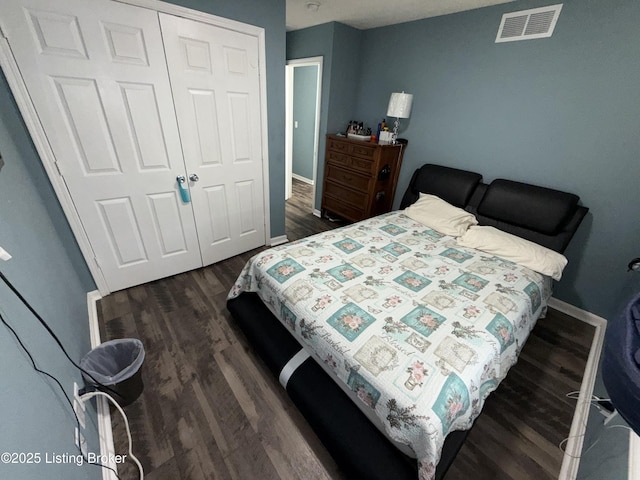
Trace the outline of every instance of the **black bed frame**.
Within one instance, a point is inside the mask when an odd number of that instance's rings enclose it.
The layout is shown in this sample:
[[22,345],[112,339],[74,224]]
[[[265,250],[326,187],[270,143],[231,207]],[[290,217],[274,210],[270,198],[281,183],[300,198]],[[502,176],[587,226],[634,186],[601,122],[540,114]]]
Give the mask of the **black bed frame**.
[[[589,209],[578,205],[579,199],[576,195],[522,183],[499,179],[485,185],[480,174],[438,165],[426,164],[415,171],[400,206],[402,210],[417,200],[421,192],[434,194],[454,205],[474,213],[481,225],[489,225],[530,240],[559,252],[563,252]],[[308,358],[290,377],[286,387],[288,394],[348,478],[372,480],[414,480],[418,477],[417,462],[401,452],[378,430],[326,372],[312,358]],[[255,350],[277,378],[282,369],[303,347],[262,302],[256,293],[245,293],[228,301],[227,307]],[[435,478],[439,480],[443,478],[471,430],[451,432],[446,438]]]

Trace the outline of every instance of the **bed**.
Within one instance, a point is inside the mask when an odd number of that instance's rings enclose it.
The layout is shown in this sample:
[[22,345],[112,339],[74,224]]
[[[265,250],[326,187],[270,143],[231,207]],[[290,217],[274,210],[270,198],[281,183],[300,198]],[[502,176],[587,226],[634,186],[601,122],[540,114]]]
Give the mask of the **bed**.
[[475,224],[467,231],[482,232],[488,227],[526,239],[557,253],[564,251],[587,211],[576,195],[502,179],[484,185],[480,174],[428,163],[415,171],[400,206],[400,210],[263,251],[248,261],[228,297],[227,307],[247,337],[349,478],[419,478],[423,480],[442,478],[481,411],[485,399],[498,386],[516,359],[537,319],[545,313],[552,286],[551,273],[543,274],[492,253],[491,246],[482,250],[469,247],[468,234],[445,234],[415,219],[415,209],[431,196],[458,211],[471,213]]

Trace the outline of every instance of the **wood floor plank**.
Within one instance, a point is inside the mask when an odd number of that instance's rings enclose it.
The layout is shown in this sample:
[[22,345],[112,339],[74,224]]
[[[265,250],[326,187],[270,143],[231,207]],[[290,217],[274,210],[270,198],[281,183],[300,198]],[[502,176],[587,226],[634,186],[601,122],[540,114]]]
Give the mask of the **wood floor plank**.
[[216,360],[254,429],[281,478],[294,479],[303,478],[326,479],[330,478],[307,444],[304,437],[286,413],[281,398],[273,393],[276,387],[272,381],[267,381],[263,375],[247,357],[241,354],[239,345],[235,345],[215,355]]
[[251,419],[247,417],[238,399],[225,378],[218,364],[212,356],[210,369],[215,373],[209,377],[209,381],[202,383],[202,390],[210,405],[219,412],[217,420],[226,442],[230,452],[239,449],[256,449],[264,453],[262,446],[251,424]]
[[206,415],[201,409],[202,405],[194,388],[195,382],[183,390],[183,396],[181,403],[185,410],[178,420],[176,431],[172,434],[174,450],[179,452],[177,464],[181,473],[182,478],[197,479],[223,479],[228,480],[233,478],[225,461],[222,447],[227,444],[218,444],[216,437],[212,435],[208,422],[202,422]]
[[[130,420],[134,442],[134,453],[138,454],[149,479],[226,479],[242,480],[325,479],[342,480],[346,478],[271,373],[256,355],[226,309],[226,296],[248,259],[265,248],[259,248],[211,266],[111,294],[98,303],[100,329],[103,340],[129,337],[140,338],[145,346],[146,357],[142,372],[146,388],[138,400],[125,408]],[[447,475],[447,480],[519,480],[557,478],[562,458],[558,443],[568,435],[575,403],[564,394],[579,389],[593,334],[593,327],[549,308],[547,318],[539,320],[523,349],[520,357],[498,389],[487,400],[482,413]],[[312,215],[311,186],[294,181],[294,195],[287,203],[286,229],[290,241],[341,225]],[[113,415],[114,442],[119,453],[126,452],[126,438],[122,421]],[[122,480],[138,479],[137,470],[131,463],[119,468]]]
[[[170,405],[161,401],[162,397],[157,388],[156,375],[157,367],[143,366],[143,375],[145,383],[145,390],[138,400],[125,408],[128,417],[135,448],[134,452],[145,467],[145,471],[153,471],[173,458],[175,453],[172,446],[171,438],[165,427],[175,421],[174,415],[167,418],[165,412],[161,409],[157,409],[158,405]],[[120,432],[120,440],[116,442],[116,451],[120,454],[126,454],[127,441],[124,435],[124,425],[118,413],[112,413],[112,421],[114,428],[114,433]],[[137,478],[137,471],[131,463],[123,465],[122,478]]]
[[[498,478],[506,478],[514,480],[550,480],[554,478],[527,453],[518,433],[505,431],[502,427],[502,421],[489,416],[481,423],[477,423],[472,432],[476,440],[473,444],[482,455],[483,461],[490,460],[495,463],[490,473]],[[484,470],[480,468],[480,473]]]
[[232,450],[227,443],[226,439],[217,417],[216,409],[212,407],[199,382],[194,380],[193,387],[194,394],[198,402],[203,415],[202,420],[206,420],[209,430],[218,447],[223,454],[228,454]]
[[[152,471],[148,473],[145,472],[145,480],[157,480],[176,479],[180,479],[181,475],[177,465],[177,461],[175,457],[173,457],[163,464],[158,466]],[[120,477],[123,478],[136,478],[127,476],[128,477]]]
[[109,302],[99,302],[98,309],[99,314],[102,320],[106,322],[112,319],[120,317],[132,311],[129,301],[128,292],[126,291],[118,291],[120,292],[115,292],[109,295]]

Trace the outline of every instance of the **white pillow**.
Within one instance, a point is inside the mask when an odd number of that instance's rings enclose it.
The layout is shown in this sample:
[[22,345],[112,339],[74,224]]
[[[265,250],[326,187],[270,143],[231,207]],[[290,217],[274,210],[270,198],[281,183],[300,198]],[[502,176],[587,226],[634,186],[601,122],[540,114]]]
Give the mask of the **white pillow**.
[[561,254],[535,243],[489,226],[472,226],[456,241],[459,245],[476,249],[489,253],[529,268],[539,273],[550,276],[556,280],[560,280],[563,270],[567,263],[567,259]]
[[470,226],[478,223],[474,215],[460,208],[454,206],[434,195],[420,193],[420,197],[416,202],[405,209],[403,213],[412,219],[425,225],[443,234],[457,237],[463,234]]

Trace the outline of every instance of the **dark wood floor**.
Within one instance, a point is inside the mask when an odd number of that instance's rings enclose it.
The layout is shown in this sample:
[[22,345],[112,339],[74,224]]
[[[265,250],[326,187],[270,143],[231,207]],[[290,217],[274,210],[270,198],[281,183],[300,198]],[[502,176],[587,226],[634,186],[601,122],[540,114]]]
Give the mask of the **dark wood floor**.
[[[143,370],[145,389],[141,397],[125,409],[131,424],[135,453],[143,464],[147,479],[306,479],[341,479],[345,478],[275,379],[254,354],[225,308],[226,295],[246,261],[256,250],[227,260],[215,265],[111,294],[99,302],[98,309],[103,340],[126,337],[140,338],[145,346],[146,358]],[[546,318],[538,322],[522,352],[520,359],[499,388],[486,402],[483,412],[447,475],[447,479],[502,480],[557,479],[563,455],[557,446],[568,435],[575,402],[566,398],[565,393],[579,389],[594,329],[575,319],[551,310]],[[333,228],[338,225],[311,215],[310,186],[294,181],[294,195],[287,203],[287,235],[290,240]],[[126,438],[121,420],[113,416],[114,436],[117,453],[126,453]],[[128,463],[118,469],[122,479],[137,479],[137,470]]]
[[286,203],[286,212],[285,227],[288,240],[293,241],[308,236],[312,233],[317,233],[335,228],[345,224],[339,221],[333,222],[326,219],[320,219],[312,215],[313,209],[313,186],[298,180],[294,179],[292,187],[292,196]]

